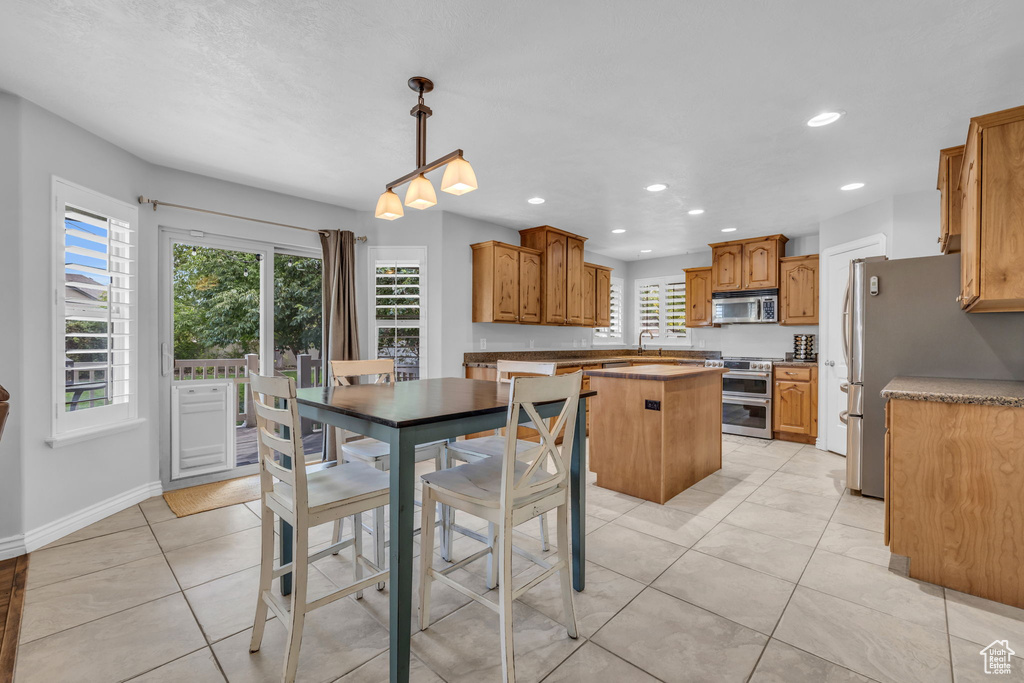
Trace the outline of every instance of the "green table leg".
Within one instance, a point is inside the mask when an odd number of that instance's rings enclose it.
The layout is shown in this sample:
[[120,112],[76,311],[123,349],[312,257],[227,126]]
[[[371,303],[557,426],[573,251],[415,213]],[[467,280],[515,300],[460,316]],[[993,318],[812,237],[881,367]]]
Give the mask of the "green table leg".
[[390,445],[390,591],[390,679],[392,683],[407,683],[409,679],[412,593],[414,492],[415,488],[414,437],[397,429],[393,434]]

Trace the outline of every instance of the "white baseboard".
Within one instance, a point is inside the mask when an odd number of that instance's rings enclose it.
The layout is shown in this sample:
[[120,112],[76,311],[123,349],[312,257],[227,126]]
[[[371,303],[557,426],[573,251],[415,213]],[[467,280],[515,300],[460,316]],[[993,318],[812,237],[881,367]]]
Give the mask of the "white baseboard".
[[36,550],[56,540],[139,503],[163,492],[162,484],[158,481],[142,485],[32,530],[27,531],[24,537],[24,548],[29,552]]
[[19,556],[26,553],[25,536],[20,534],[0,539],[0,560],[4,560]]

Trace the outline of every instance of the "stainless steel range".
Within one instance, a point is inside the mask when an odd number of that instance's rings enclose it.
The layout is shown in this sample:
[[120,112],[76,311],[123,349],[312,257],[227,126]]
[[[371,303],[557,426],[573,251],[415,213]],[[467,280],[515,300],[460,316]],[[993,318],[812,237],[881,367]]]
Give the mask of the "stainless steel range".
[[775,359],[734,357],[721,359],[705,360],[705,366],[724,368],[728,370],[723,376],[722,431],[727,433],[768,439],[772,439],[772,369]]

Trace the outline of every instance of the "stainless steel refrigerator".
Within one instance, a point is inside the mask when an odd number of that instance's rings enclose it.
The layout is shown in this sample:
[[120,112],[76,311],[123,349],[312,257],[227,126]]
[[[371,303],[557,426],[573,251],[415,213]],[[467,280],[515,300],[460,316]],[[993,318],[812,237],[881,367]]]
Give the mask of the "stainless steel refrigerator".
[[956,300],[960,290],[960,256],[955,255],[893,260],[880,257],[852,261],[844,314],[845,343],[848,377],[844,390],[848,393],[848,408],[841,417],[847,423],[847,486],[868,496],[884,498],[884,400],[879,393],[894,376],[912,376],[1024,380],[1024,313],[964,313]]

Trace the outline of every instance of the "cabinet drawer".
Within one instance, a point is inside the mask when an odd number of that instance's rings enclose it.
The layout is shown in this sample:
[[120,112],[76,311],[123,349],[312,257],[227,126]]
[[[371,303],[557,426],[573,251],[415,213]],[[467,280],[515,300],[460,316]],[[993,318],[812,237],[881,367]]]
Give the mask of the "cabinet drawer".
[[791,381],[811,381],[811,367],[776,367],[774,370],[776,380]]

